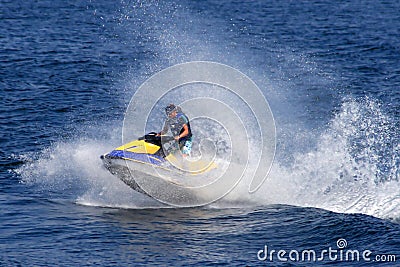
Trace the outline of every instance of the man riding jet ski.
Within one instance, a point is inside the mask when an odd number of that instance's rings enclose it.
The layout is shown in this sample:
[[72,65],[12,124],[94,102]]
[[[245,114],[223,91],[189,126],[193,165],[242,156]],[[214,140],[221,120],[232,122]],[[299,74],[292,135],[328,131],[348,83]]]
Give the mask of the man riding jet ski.
[[[179,108],[173,108],[170,104],[166,109],[168,117],[163,129],[160,133],[151,132],[133,141],[119,147],[108,153],[101,156],[104,166],[112,173],[133,189],[141,193],[148,194],[140,184],[143,183],[143,176],[147,176],[145,182],[153,183],[156,181],[172,183],[178,186],[186,187],[182,182],[185,178],[204,174],[218,167],[213,161],[193,160],[188,159],[191,147],[191,136],[190,125],[186,115],[178,115]],[[169,127],[174,136],[164,136]],[[176,125],[182,124],[187,124],[187,128],[183,126],[181,131]],[[168,124],[168,119],[177,124]],[[140,177],[142,182],[138,184],[138,177]]]

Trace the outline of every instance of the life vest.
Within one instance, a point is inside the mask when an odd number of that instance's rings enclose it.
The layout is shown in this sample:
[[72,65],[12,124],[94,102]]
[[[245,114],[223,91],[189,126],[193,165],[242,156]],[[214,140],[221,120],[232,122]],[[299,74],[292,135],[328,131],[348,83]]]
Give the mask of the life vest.
[[[189,131],[188,135],[180,139],[180,140],[185,141],[193,136],[192,135],[190,124],[189,118],[182,112],[181,112],[177,113],[178,122],[181,117],[185,122],[186,125],[187,123],[188,129],[188,133]],[[182,127],[179,134],[183,133],[184,132],[184,128]]]

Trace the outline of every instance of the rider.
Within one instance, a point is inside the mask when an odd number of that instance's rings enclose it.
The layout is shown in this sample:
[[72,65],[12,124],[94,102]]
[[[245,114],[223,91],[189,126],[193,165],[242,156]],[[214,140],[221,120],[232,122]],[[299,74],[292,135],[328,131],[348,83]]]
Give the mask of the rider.
[[167,133],[170,128],[175,140],[179,142],[179,147],[181,150],[184,157],[190,155],[192,144],[192,134],[190,126],[189,119],[182,111],[179,107],[173,104],[169,104],[165,109],[167,117],[166,121],[164,123],[164,127],[158,135],[162,135]]

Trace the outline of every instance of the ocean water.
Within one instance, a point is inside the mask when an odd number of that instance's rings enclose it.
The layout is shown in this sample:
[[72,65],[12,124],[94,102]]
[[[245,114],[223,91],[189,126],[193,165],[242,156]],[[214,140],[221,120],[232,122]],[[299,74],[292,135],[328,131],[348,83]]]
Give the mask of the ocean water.
[[[346,266],[398,266],[400,259],[400,45],[400,3],[396,1],[178,1],[64,1],[54,0],[22,1],[0,0],[0,193],[0,266],[11,266],[320,266],[334,264]],[[204,207],[182,208],[168,207],[132,190],[103,168],[99,156],[120,145],[125,110],[138,87],[155,73],[173,65],[192,61],[214,61],[236,68],[253,80],[267,99],[275,119],[277,139],[275,158],[269,176],[256,193],[249,194],[246,187],[240,184],[223,199]]]

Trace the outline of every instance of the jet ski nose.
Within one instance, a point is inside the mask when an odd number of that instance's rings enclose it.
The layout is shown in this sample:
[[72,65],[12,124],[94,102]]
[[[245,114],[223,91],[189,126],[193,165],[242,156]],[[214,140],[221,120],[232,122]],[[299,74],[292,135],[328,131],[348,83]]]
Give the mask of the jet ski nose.
[[100,158],[101,159],[103,160],[105,157],[104,155],[101,155]]

